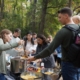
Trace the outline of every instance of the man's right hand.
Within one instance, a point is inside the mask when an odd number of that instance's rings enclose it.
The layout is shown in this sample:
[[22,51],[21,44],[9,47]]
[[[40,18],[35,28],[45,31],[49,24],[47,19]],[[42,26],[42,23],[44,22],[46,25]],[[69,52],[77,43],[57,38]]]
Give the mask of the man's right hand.
[[30,56],[32,57],[28,57],[27,60],[27,61],[32,62],[30,61],[35,61],[36,59],[35,60],[34,56]]

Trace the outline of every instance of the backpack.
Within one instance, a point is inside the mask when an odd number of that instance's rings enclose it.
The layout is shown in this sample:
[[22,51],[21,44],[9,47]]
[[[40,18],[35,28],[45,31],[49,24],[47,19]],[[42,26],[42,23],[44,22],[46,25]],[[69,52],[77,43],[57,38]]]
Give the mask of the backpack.
[[68,58],[71,63],[76,67],[80,68],[80,26],[79,29],[76,30],[68,25],[69,26],[65,26],[65,28],[71,31],[72,31],[73,35],[73,38],[71,43],[68,49],[67,50]]

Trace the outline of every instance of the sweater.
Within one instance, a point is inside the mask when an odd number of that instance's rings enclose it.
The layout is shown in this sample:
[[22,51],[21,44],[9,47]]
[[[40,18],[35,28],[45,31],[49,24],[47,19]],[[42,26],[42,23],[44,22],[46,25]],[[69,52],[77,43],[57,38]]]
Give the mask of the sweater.
[[48,56],[60,45],[61,45],[62,55],[62,61],[69,61],[67,51],[66,51],[70,45],[73,38],[73,33],[69,30],[64,27],[69,26],[75,29],[79,29],[79,26],[76,24],[68,24],[66,25],[57,32],[57,34],[56,34],[54,39],[50,45],[38,54],[34,56],[34,58],[39,59],[39,58],[43,58]]
[[13,48],[18,46],[18,43],[16,42],[9,42],[5,44],[4,43],[2,39],[0,37],[0,73],[6,74],[6,57],[5,53],[6,55],[6,50]]
[[[56,65],[55,64],[54,58],[52,53],[51,55],[44,58],[42,58],[42,62],[44,63],[44,67],[47,68],[52,68]],[[36,54],[40,54],[38,53],[45,49],[48,45],[49,44],[44,44],[42,45],[38,45],[37,47]]]

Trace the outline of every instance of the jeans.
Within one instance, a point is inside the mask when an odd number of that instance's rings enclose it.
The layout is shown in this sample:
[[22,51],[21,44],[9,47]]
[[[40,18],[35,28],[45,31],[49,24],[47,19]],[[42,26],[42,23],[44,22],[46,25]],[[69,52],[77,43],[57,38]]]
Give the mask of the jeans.
[[6,80],[4,74],[0,73],[0,80]]
[[73,65],[72,63],[68,62],[63,62],[63,60],[61,64],[62,70],[62,72],[63,80],[80,80],[79,76],[80,74],[80,68],[78,68],[74,66]]

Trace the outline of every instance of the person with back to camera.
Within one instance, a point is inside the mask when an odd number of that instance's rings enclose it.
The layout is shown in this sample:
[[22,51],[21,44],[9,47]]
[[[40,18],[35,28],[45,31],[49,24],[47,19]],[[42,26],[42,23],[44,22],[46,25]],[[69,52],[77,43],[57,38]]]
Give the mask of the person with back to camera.
[[79,80],[79,75],[80,71],[79,73],[80,68],[76,67],[71,63],[73,62],[70,62],[69,57],[69,55],[68,55],[66,50],[68,49],[70,45],[72,40],[73,40],[73,36],[74,36],[72,32],[65,27],[69,26],[75,29],[75,30],[79,29],[79,26],[73,22],[72,17],[72,10],[70,8],[66,7],[64,8],[62,8],[62,9],[58,11],[58,15],[59,23],[60,21],[63,26],[64,24],[64,27],[59,30],[57,34],[56,34],[54,39],[52,43],[45,49],[38,54],[33,57],[30,57],[26,60],[30,61],[37,60],[35,59],[43,58],[48,56],[60,45],[61,45],[62,53],[62,61],[61,65],[62,69],[62,74],[63,80]]

